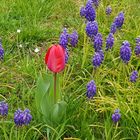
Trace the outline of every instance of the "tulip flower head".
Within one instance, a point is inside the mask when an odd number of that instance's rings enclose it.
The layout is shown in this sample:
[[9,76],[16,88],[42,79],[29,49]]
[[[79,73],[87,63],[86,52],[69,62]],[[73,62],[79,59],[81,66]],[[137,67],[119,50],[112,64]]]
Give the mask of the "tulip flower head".
[[49,70],[55,73],[61,72],[65,67],[65,50],[62,46],[58,45],[52,45],[48,50],[45,57],[45,62]]

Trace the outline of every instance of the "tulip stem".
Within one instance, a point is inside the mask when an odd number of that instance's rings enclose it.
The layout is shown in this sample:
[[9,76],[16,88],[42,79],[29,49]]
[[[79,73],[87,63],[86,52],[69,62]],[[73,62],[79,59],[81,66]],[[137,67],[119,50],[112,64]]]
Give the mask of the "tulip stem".
[[56,79],[57,73],[54,73],[54,103],[56,103]]

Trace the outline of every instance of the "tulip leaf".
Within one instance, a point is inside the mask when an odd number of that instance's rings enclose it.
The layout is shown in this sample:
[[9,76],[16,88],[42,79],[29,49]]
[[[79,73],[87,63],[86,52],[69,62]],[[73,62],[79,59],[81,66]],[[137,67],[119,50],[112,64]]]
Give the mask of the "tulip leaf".
[[52,111],[52,120],[56,123],[60,123],[61,120],[64,119],[66,111],[67,103],[63,101],[61,101],[55,104],[54,105]]

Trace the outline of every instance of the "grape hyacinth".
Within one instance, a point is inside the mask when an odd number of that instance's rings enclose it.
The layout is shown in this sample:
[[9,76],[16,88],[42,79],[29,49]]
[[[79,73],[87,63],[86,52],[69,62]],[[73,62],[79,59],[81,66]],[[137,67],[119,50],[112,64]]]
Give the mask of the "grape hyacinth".
[[112,120],[115,124],[116,123],[120,120],[121,116],[120,111],[119,109],[116,109],[112,115]]
[[140,56],[140,45],[138,46],[136,46],[134,51],[136,55],[136,56]]
[[132,72],[130,78],[131,83],[132,82],[136,82],[136,81],[138,77],[138,72],[136,70]]
[[106,41],[106,50],[108,50],[112,48],[114,44],[114,37],[112,33],[110,33],[107,38]]
[[115,23],[117,28],[121,28],[124,22],[124,13],[122,12],[121,11],[115,19],[114,22]]
[[65,27],[64,29],[60,36],[59,43],[62,47],[66,48],[68,44],[69,34],[68,36],[67,29]]
[[5,101],[1,101],[0,104],[0,115],[3,117],[8,115],[8,105]]
[[139,47],[140,43],[140,37],[137,37],[136,40],[136,45],[138,45]]
[[95,51],[98,51],[102,49],[103,41],[102,36],[103,35],[99,33],[95,36],[94,41],[94,47]]
[[4,56],[4,49],[2,48],[2,44],[0,40],[0,60],[3,60]]
[[67,63],[69,58],[69,52],[67,48],[65,50],[65,63]]
[[99,52],[96,52],[94,56],[93,57],[92,62],[94,67],[96,68],[100,66],[102,62],[102,58]]
[[94,80],[91,80],[87,85],[87,90],[86,95],[89,99],[93,98],[96,93],[96,86]]
[[117,29],[115,22],[114,24],[113,22],[110,29],[110,33],[116,34],[115,33]]
[[69,35],[70,41],[71,46],[74,47],[77,45],[78,41],[78,35],[77,31],[73,31],[73,33]]
[[30,110],[29,109],[25,109],[23,112],[21,109],[18,109],[14,114],[14,121],[17,126],[19,126],[28,125],[32,119],[32,115],[30,114]]
[[86,32],[87,36],[91,37],[91,38],[95,36],[98,32],[98,25],[96,21],[92,21],[94,22],[88,22],[86,26]]
[[80,10],[80,15],[81,17],[85,17],[85,7],[83,5]]
[[107,6],[106,11],[106,15],[110,15],[112,11],[112,10],[111,6]]
[[87,20],[88,21],[94,21],[96,17],[96,13],[94,7],[93,9],[92,2],[89,0],[88,0],[85,7],[85,17]]
[[101,60],[101,64],[103,62],[104,58],[104,54],[103,50],[99,50],[98,53],[100,54]]
[[131,50],[130,45],[128,41],[124,41],[121,48],[120,49],[120,57],[124,63],[128,63],[131,57]]
[[92,2],[97,8],[99,5],[99,0],[92,0]]
[[140,56],[140,37],[137,37],[136,40],[136,46],[134,51],[136,55],[136,56]]

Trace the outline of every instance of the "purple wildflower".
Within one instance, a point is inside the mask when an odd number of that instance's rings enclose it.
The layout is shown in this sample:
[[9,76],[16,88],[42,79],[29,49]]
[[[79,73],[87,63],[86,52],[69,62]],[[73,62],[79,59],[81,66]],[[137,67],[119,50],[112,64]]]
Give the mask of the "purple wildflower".
[[0,40],[0,60],[3,60],[4,56],[4,49],[2,48],[2,44]]
[[136,82],[136,80],[138,77],[138,72],[136,70],[132,72],[130,78],[131,83],[132,82]]
[[92,62],[95,68],[99,67],[100,66],[102,62],[102,58],[99,52],[96,52],[94,56],[93,57]]
[[101,60],[101,64],[103,62],[104,58],[104,54],[103,50],[99,50],[98,53],[100,54]]
[[140,36],[136,38],[136,45],[138,45],[139,47],[140,43]]
[[30,114],[30,110],[29,109],[25,109],[23,112],[23,119],[24,125],[28,125],[32,119],[32,115]]
[[80,10],[80,15],[81,17],[85,17],[85,7],[83,5]]
[[116,109],[112,115],[112,119],[114,123],[117,123],[120,119],[121,117],[120,110]]
[[107,38],[106,41],[106,50],[108,50],[112,48],[114,44],[114,37],[112,33],[110,33]]
[[124,41],[120,49],[120,57],[123,61],[124,63],[128,63],[129,59],[130,61],[131,54],[131,50],[130,45],[128,41]]
[[94,22],[87,22],[86,28],[86,32],[87,36],[91,37],[91,38],[95,36],[98,32],[98,25],[96,21],[92,21]]
[[69,37],[68,39],[69,36],[67,32],[67,29],[65,27],[64,29],[60,36],[59,43],[62,47],[66,48],[68,44],[68,41]]
[[102,49],[103,41],[102,36],[103,35],[99,33],[95,36],[94,41],[94,47],[95,51],[98,51]]
[[112,10],[111,6],[107,6],[106,11],[106,15],[110,15],[112,11]]
[[140,45],[138,46],[136,46],[134,51],[136,55],[136,56],[140,56]]
[[78,35],[77,31],[74,31],[73,33],[69,35],[70,41],[71,46],[75,47],[77,45],[78,41]]
[[96,86],[94,80],[91,80],[87,85],[87,90],[86,95],[89,99],[93,98],[96,93]]
[[114,24],[113,22],[110,29],[110,33],[116,34],[115,33],[117,29],[115,22]]
[[30,122],[32,118],[31,113],[30,115],[30,110],[29,109],[25,109],[23,112],[21,109],[18,109],[14,114],[14,121],[17,126],[28,125]]
[[122,12],[121,11],[115,19],[114,22],[115,23],[117,28],[121,28],[124,22],[124,13]]
[[65,63],[67,63],[69,58],[69,52],[67,48],[65,50]]
[[92,0],[92,2],[97,8],[99,5],[99,0]]
[[4,117],[5,116],[7,116],[8,112],[8,105],[5,101],[1,101],[0,104],[0,115]]
[[85,18],[89,21],[94,21],[96,17],[96,13],[94,7],[93,9],[92,2],[89,0],[88,0],[85,7]]

